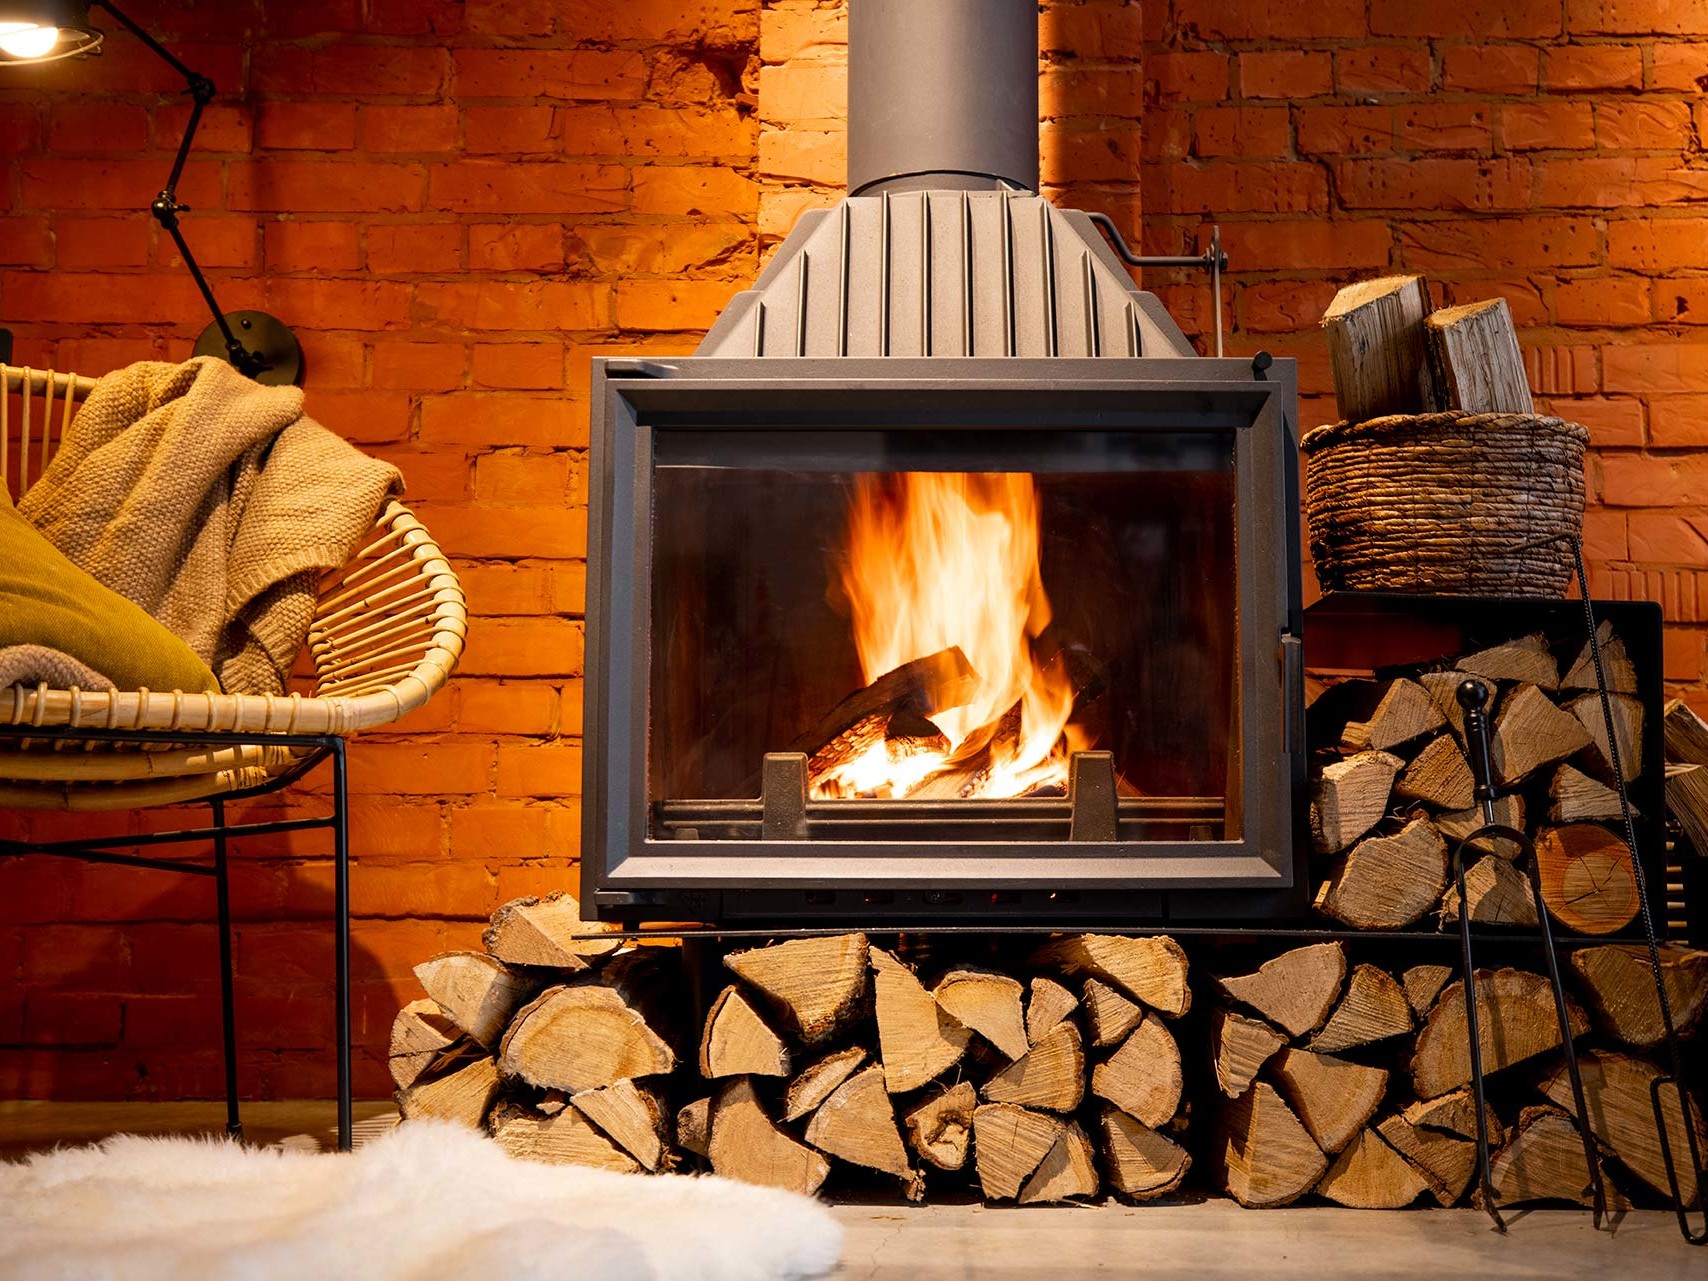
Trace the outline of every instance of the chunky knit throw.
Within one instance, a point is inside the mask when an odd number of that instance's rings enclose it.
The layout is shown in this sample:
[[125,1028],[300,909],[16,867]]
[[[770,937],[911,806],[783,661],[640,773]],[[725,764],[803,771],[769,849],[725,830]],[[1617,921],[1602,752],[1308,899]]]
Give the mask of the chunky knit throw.
[[364,455],[303,414],[303,393],[295,387],[261,387],[218,359],[202,357],[181,365],[143,361],[102,378],[81,408],[47,471],[20,501],[19,508],[65,555],[109,587],[136,602],[181,638],[214,670],[227,693],[279,693],[307,633],[321,576],[344,565],[402,480],[394,467]]

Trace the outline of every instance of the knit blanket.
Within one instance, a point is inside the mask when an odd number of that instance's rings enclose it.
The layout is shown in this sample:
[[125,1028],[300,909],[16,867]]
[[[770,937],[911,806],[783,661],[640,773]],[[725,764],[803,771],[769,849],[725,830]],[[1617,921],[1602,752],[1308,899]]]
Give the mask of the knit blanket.
[[212,668],[227,693],[281,693],[312,618],[320,578],[345,564],[402,480],[396,468],[361,453],[304,414],[301,389],[258,385],[216,358],[202,357],[181,365],[144,361],[101,378],[77,414],[50,466],[17,506],[65,555],[103,583],[141,606],[182,639]]

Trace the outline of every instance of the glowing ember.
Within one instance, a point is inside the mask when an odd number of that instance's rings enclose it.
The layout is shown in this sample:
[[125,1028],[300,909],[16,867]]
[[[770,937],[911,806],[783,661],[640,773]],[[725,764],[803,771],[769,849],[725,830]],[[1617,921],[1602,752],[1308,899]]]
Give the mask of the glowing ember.
[[818,799],[857,796],[900,799],[914,794],[1000,798],[1066,786],[1069,753],[1085,746],[1069,724],[1074,694],[1064,671],[1034,661],[1031,642],[1051,620],[1039,566],[1039,508],[1036,487],[1030,474],[908,473],[886,478],[862,476],[852,496],[841,585],[849,601],[857,652],[868,684],[905,663],[958,646],[977,676],[960,704],[898,730],[894,719],[862,737],[857,751],[812,775],[812,795]]

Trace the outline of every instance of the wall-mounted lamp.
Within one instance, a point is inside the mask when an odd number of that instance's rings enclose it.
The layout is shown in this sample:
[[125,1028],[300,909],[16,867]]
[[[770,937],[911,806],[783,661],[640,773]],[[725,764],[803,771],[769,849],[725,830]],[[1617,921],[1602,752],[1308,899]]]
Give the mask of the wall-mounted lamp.
[[301,350],[289,328],[270,314],[251,311],[224,313],[183,236],[179,216],[188,209],[177,200],[176,190],[205,108],[215,95],[215,85],[206,77],[191,70],[108,0],[0,0],[0,66],[45,62],[97,52],[105,35],[90,24],[90,10],[103,10],[184,78],[193,105],[189,121],[166,183],[150,205],[151,214],[171,238],[215,319],[199,338],[193,354],[221,356],[241,372],[265,384],[286,385],[301,380]]

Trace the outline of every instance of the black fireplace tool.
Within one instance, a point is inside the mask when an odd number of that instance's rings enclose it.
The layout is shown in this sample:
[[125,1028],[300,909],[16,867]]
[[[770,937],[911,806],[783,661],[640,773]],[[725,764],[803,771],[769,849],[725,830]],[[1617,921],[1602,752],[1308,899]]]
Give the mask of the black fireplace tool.
[[[1470,925],[1464,863],[1466,851],[1477,841],[1492,837],[1512,844],[1527,866],[1588,1172],[1594,1225],[1599,1229],[1607,1215],[1606,1195],[1584,1093],[1548,911],[1543,898],[1533,844],[1524,833],[1495,822],[1493,777],[1487,708],[1491,690],[1481,680],[1467,679],[1456,692],[1464,714],[1467,751],[1484,824],[1458,843],[1452,854],[1452,869],[1459,896],[1459,920],[1471,1068],[1476,1110],[1479,1177],[1484,1206],[1499,1231],[1506,1231],[1493,1192]],[[1651,1106],[1679,1229],[1685,1240],[1694,1245],[1708,1244],[1708,1181],[1692,1121],[1692,1101],[1682,1085],[1682,1057],[1661,967],[1658,937],[1651,912],[1645,866],[1639,849],[1612,711],[1599,635],[1579,538],[1571,539],[1608,749],[1608,761],[1620,803],[1627,844],[1630,849],[1641,917],[1664,1031],[1670,1071],[1651,1081]],[[1693,1230],[1680,1182],[1662,1098],[1669,1087],[1678,1099],[1678,1113],[1696,1186],[1695,1209],[1703,1215],[1704,1227]]]

